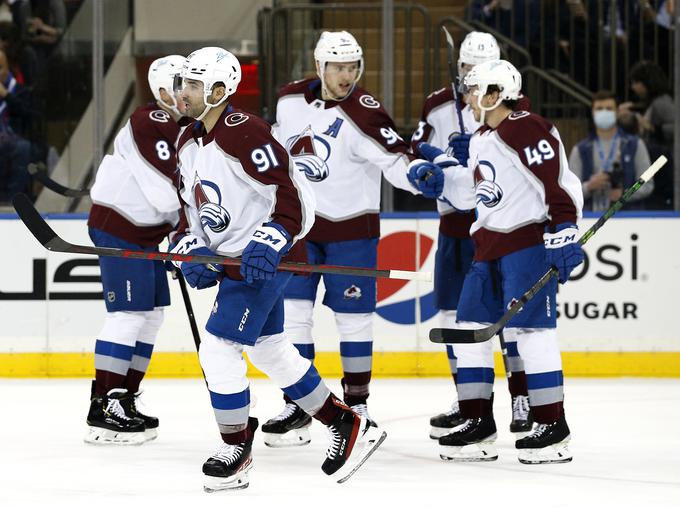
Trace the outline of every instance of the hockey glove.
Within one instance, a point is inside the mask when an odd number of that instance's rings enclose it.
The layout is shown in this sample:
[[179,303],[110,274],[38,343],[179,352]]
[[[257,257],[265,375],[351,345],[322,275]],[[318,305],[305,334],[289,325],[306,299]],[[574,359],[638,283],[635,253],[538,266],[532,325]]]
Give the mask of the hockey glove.
[[433,163],[421,160],[415,160],[409,165],[408,179],[423,196],[429,198],[436,198],[440,196],[443,190],[444,184],[444,176],[441,168]]
[[558,277],[559,282],[563,284],[568,280],[573,269],[583,262],[584,258],[584,254],[581,246],[578,242],[578,229],[576,225],[571,223],[564,223],[557,226],[554,233],[546,232],[543,237],[546,250],[546,259],[548,264],[556,268],[559,272]]
[[449,145],[450,151],[448,152],[454,156],[461,164],[466,166],[468,161],[469,155],[469,147],[471,136],[470,134],[461,134],[454,136],[449,139]]
[[291,248],[291,238],[288,232],[280,225],[270,221],[256,229],[250,241],[243,252],[241,262],[240,273],[247,283],[252,283],[256,280],[269,280],[273,279],[281,259]]
[[440,149],[427,143],[420,143],[417,148],[423,156],[430,162],[431,162],[443,169],[460,165],[459,161],[455,158],[447,154]]
[[[192,287],[198,289],[204,289],[216,285],[219,276],[223,271],[223,265],[218,265],[184,261],[181,265],[181,271],[187,283]],[[201,255],[215,255],[208,247],[200,247],[190,251],[190,254]]]

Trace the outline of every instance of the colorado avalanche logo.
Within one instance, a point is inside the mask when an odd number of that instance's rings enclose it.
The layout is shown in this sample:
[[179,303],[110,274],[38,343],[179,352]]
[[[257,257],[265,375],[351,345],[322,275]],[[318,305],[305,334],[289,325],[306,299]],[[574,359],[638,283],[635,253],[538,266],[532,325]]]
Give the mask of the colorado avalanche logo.
[[344,299],[360,299],[362,295],[362,292],[360,288],[355,285],[352,285],[346,289],[343,294],[344,295]]
[[[231,218],[227,210],[221,206],[221,193],[218,187],[212,182],[205,180],[200,180],[196,174],[193,190],[197,208],[202,227],[207,228],[216,233],[224,232],[229,225]],[[211,202],[207,197],[206,189],[215,195],[217,199],[217,203]]]
[[331,153],[331,149],[329,143],[324,139],[315,135],[309,125],[301,134],[289,138],[286,142],[286,149],[291,155],[297,169],[303,172],[309,181],[318,182],[325,180],[329,175],[329,168],[326,162],[329,158]]
[[492,208],[499,204],[503,196],[503,192],[500,186],[495,183],[496,171],[493,165],[487,161],[480,161],[474,171],[476,194],[476,200],[477,204],[481,203],[488,208]]

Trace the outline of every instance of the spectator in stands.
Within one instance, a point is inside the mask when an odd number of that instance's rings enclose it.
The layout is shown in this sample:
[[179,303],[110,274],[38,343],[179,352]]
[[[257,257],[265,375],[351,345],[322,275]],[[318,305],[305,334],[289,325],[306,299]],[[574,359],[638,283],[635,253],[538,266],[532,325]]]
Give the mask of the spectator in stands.
[[8,59],[4,50],[0,50],[0,192],[4,188],[5,194],[0,200],[5,200],[18,192],[26,191],[30,179],[27,168],[31,155],[31,145],[29,141],[22,137],[17,133],[26,128],[26,122],[30,121],[30,101],[26,89],[16,81],[11,71]]
[[[626,102],[619,106],[619,113],[630,111],[635,113],[640,127],[640,134],[648,146],[651,159],[654,160],[662,154],[672,160],[673,151],[674,119],[676,112],[674,101],[670,94],[669,82],[662,68],[658,65],[648,61],[642,61],[634,65],[629,74],[630,87],[639,100],[638,102]],[[673,209],[673,170],[670,163],[664,170],[660,171],[655,178],[656,186],[653,199],[657,208]]]
[[10,21],[0,21],[0,48],[6,52],[11,67],[10,69],[18,83],[22,84],[29,87],[33,85],[37,69],[37,58],[34,49],[22,41],[20,31],[17,25]]
[[48,56],[56,45],[64,32],[66,28],[66,9],[63,0],[24,0],[22,7],[23,13],[27,21],[26,26],[27,40],[34,46],[41,56]]
[[[604,211],[622,195],[623,189],[632,185],[650,164],[649,154],[644,142],[639,136],[628,134],[617,125],[617,102],[614,94],[609,91],[600,91],[593,95],[592,106],[592,114],[595,130],[572,149],[569,160],[570,169],[581,178],[584,197],[584,210]],[[644,208],[645,199],[653,192],[653,182],[649,182],[632,196],[633,207]]]

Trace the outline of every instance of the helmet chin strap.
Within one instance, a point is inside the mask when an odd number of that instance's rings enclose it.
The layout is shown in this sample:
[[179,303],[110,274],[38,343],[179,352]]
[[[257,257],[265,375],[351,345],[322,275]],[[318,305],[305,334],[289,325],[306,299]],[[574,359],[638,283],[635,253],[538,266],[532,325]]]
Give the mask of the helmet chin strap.
[[224,102],[225,102],[228,97],[229,96],[225,94],[217,103],[213,104],[209,104],[207,101],[208,97],[204,95],[204,105],[206,106],[202,113],[196,118],[195,119],[199,121],[202,121],[203,119],[211,109],[217,107],[223,103]]
[[500,105],[503,100],[501,94],[495,103],[491,107],[486,107],[482,105],[482,99],[486,94],[486,86],[483,93],[479,88],[476,92],[477,96],[477,104],[481,111],[480,116],[480,124],[484,125],[485,123],[486,112],[491,111],[495,109]]

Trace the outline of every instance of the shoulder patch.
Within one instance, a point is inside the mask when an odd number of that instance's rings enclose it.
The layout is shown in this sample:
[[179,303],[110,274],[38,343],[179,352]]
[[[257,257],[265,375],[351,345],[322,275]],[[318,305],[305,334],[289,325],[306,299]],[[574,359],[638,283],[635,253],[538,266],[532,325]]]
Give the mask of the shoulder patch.
[[447,90],[447,88],[441,88],[435,91],[434,91],[427,96],[427,99],[429,99]]
[[529,116],[531,113],[527,111],[515,111],[510,114],[508,118],[510,119],[508,120],[516,120]]
[[250,117],[243,113],[239,112],[235,112],[230,114],[226,116],[224,122],[227,127],[234,127],[246,122]]
[[161,123],[167,123],[170,121],[171,117],[166,111],[160,110],[154,110],[149,113],[149,118],[154,121]]
[[373,109],[377,109],[381,107],[380,103],[373,97],[371,95],[365,94],[366,95],[362,95],[359,99],[360,104],[367,108]]

